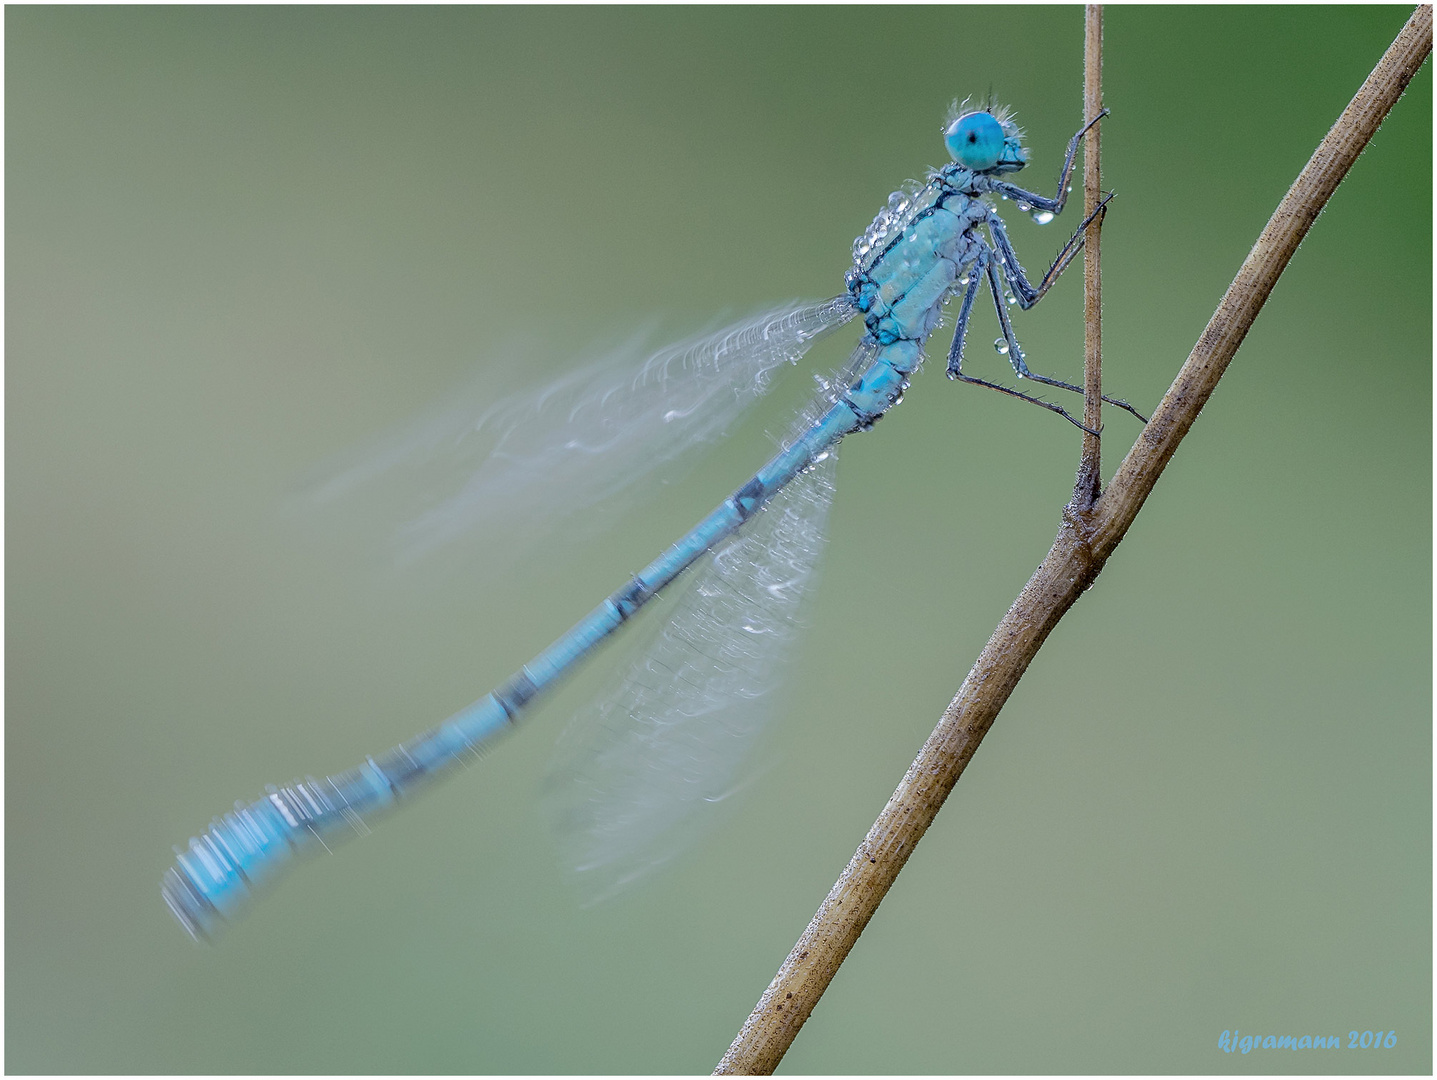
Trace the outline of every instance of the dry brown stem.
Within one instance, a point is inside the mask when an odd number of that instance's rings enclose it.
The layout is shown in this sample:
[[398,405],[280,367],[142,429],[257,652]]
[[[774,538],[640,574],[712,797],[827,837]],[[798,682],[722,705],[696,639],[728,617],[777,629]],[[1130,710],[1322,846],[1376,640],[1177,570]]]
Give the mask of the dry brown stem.
[[[1084,219],[1092,219],[1087,227],[1084,244],[1084,303],[1085,325],[1084,374],[1084,427],[1090,429],[1083,436],[1079,470],[1075,488],[1075,499],[1082,507],[1090,507],[1099,496],[1101,477],[1101,439],[1091,433],[1101,431],[1101,288],[1100,245],[1102,218],[1094,216],[1101,198],[1101,123],[1089,130],[1084,145]],[[1084,123],[1089,122],[1102,111],[1102,5],[1090,4],[1085,9]]]

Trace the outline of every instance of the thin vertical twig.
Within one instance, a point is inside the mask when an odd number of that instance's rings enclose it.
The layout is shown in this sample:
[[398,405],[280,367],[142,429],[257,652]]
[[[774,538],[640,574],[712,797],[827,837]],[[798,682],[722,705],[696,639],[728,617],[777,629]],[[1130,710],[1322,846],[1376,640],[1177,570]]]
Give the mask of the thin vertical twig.
[[1267,224],[1165,397],[1119,468],[1110,487],[1089,510],[1069,505],[1050,551],[995,630],[947,710],[715,1070],[722,1074],[767,1074],[774,1071],[963,772],[1009,695],[1058,621],[1096,579],[1216,385],[1295,250],[1346,173],[1432,50],[1432,8],[1419,6],[1310,159]]
[[[1101,291],[1100,240],[1102,216],[1094,217],[1101,198],[1101,122],[1090,129],[1084,143],[1084,219],[1092,218],[1086,228],[1084,244],[1084,306],[1085,328],[1084,375],[1084,426],[1091,430],[1083,435],[1080,466],[1075,487],[1075,499],[1079,505],[1090,507],[1099,497],[1101,482],[1101,439],[1092,433],[1101,431]],[[1089,3],[1085,9],[1084,123],[1090,123],[1102,111],[1102,50],[1103,6]]]

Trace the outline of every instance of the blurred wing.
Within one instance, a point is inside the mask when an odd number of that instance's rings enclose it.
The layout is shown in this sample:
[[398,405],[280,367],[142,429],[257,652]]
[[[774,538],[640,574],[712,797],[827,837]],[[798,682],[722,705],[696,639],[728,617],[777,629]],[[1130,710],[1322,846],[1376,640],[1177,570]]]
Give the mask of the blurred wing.
[[745,530],[697,566],[666,620],[648,629],[634,661],[609,690],[577,716],[561,739],[546,784],[546,801],[566,859],[594,903],[679,853],[713,815],[704,813],[734,790],[773,704],[772,694],[796,636],[801,598],[815,575],[833,492],[832,453],[782,491]]
[[480,410],[472,402],[484,393],[482,385],[312,490],[314,502],[342,499],[384,476],[400,486],[405,504],[397,544],[401,557],[419,557],[474,530],[501,523],[506,532],[546,533],[556,519],[597,504],[693,447],[719,438],[770,385],[772,372],[784,363],[796,363],[818,337],[852,319],[855,309],[847,296],[821,303],[794,303],[753,316],[724,329],[663,348],[635,364],[641,345],[636,341],[544,387],[508,395]]

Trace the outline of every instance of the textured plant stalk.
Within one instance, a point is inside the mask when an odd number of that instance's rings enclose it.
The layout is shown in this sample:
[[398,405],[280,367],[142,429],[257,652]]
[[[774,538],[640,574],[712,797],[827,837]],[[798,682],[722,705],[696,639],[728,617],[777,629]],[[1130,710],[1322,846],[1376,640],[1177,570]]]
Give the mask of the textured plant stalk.
[[976,750],[1015,685],[1056,623],[1093,581],[1126,532],[1174,451],[1197,417],[1296,248],[1343,177],[1432,50],[1432,9],[1419,7],[1310,159],[1268,222],[1180,372],[1104,494],[1089,511],[1068,505],[1052,548],[998,626],[932,734],[715,1070],[719,1074],[769,1074],[775,1069]]
[[[1101,289],[1100,242],[1102,219],[1097,217],[1087,225],[1084,243],[1084,310],[1085,332],[1084,367],[1084,426],[1092,431],[1101,431]],[[1085,9],[1084,123],[1089,123],[1103,108],[1102,82],[1102,39],[1103,9],[1101,4],[1088,4]],[[1075,498],[1082,507],[1090,507],[1099,496],[1101,481],[1101,439],[1085,431],[1082,442],[1080,464],[1075,490]],[[1101,198],[1101,123],[1089,130],[1084,145],[1084,220],[1095,214]]]

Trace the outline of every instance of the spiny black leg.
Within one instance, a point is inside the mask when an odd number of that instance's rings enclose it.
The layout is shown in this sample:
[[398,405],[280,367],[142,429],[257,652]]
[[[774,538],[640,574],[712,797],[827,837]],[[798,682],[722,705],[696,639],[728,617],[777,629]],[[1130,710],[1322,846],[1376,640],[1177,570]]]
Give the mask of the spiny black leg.
[[[1002,299],[1000,284],[991,265],[989,271],[990,286],[1003,335],[1009,347],[1010,361],[1018,377],[1080,394],[1084,393],[1083,388],[1063,381],[1034,373],[1028,368],[1024,355],[1016,340],[1007,311]],[[1103,395],[1103,401],[1124,409],[1146,424],[1146,419],[1124,401]]]
[[[1023,309],[1030,309],[1050,289],[1057,278],[1082,248],[1086,226],[1104,213],[1107,203],[1115,196],[1109,195],[1079,227],[1061,251],[1037,288],[1033,287],[1024,274],[1001,221],[996,214],[991,216],[987,223],[998,252],[996,259],[1001,260],[1005,277]],[[1035,374],[1029,370],[1013,335],[1006,309],[999,299],[999,288],[995,280],[993,284],[996,308],[1010,348],[1010,358],[1018,376],[1080,394],[1084,389],[1063,381]],[[1124,400],[1102,395],[1102,400],[1126,411],[1146,424],[1147,420]]]
[[[1024,370],[1020,373],[1020,377],[1080,394],[1084,393],[1083,388],[1058,380],[1033,373],[1028,370],[1024,362]],[[1146,418],[1124,400],[1112,398],[1106,395],[1101,395],[1103,401],[1128,412],[1144,424],[1148,422]]]
[[1105,215],[1107,205],[1116,195],[1110,192],[1099,204],[1092,213],[1085,218],[1055,258],[1053,263],[1045,274],[1037,289],[1037,296],[1041,298],[1082,249],[1086,238],[1086,228],[1092,223]]
[[[1013,366],[1013,370],[1019,379],[1031,379],[1035,382],[1046,382],[1050,386],[1061,386],[1069,391],[1077,391],[1082,395],[1082,390],[1056,379],[1035,378],[1028,368],[1022,349],[1013,330],[1013,320],[1007,317],[1007,306],[1003,302],[1003,288],[997,279],[997,269],[990,262],[987,271],[989,289],[993,294],[993,308],[997,313],[997,324],[1003,329],[1003,339],[1007,344],[1007,358]],[[1006,391],[1063,415],[1091,436],[1099,433],[1078,422],[1060,405],[1014,391]]]
[[961,372],[962,358],[968,323],[976,296],[980,279],[987,261],[987,255],[984,251],[966,272],[970,275],[956,323],[954,335],[948,358],[947,373],[949,377],[970,381]]
[[1060,415],[1087,433],[1098,435],[1056,404],[1028,395],[1006,386],[968,375],[959,370],[950,372],[950,376],[960,381],[996,390],[1002,393],[1042,407]]
[[1016,201],[1026,202],[1035,209],[1056,214],[1061,213],[1066,203],[1068,183],[1070,178],[1077,148],[1083,136],[1100,120],[1109,114],[1109,110],[1104,109],[1070,139],[1063,167],[1059,177],[1057,194],[1051,199],[1003,181],[994,185],[994,190]]
[[997,251],[997,258],[1003,268],[1005,278],[1018,298],[1020,306],[1026,311],[1033,306],[1046,294],[1083,247],[1086,227],[1104,214],[1106,206],[1115,196],[1110,194],[1081,224],[1059,252],[1036,288],[1027,278],[1018,260],[1001,218],[995,213],[989,215],[986,224]]
[[[1097,435],[1059,406],[1008,387],[963,373],[961,365],[967,326],[981,278],[986,274],[996,290],[997,278],[986,249],[969,269],[971,278],[963,299],[948,360],[948,374],[950,378],[988,388],[1039,406],[1059,414],[1084,431]],[[1010,350],[1016,349],[1010,325],[1002,308],[1000,295],[995,291],[995,301],[999,306],[999,315]]]

